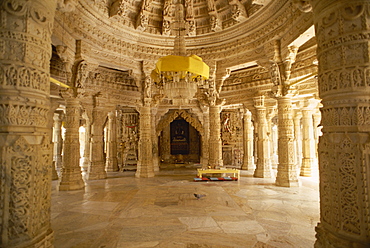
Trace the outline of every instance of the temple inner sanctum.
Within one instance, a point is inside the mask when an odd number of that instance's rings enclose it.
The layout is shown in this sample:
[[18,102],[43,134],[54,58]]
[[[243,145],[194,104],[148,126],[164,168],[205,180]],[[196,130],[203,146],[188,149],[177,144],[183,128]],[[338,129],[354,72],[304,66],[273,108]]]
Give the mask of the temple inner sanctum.
[[0,9],[0,247],[64,247],[268,247],[364,248],[370,246],[370,3],[366,0],[347,1],[343,0],[118,0],[1,0]]

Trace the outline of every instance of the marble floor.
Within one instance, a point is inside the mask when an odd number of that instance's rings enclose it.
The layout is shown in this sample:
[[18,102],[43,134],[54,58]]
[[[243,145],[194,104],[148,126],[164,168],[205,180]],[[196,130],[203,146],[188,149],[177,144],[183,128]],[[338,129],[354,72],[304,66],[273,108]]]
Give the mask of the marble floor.
[[[132,247],[195,248],[213,247],[218,248],[245,247],[291,247],[298,248],[313,247],[315,240],[315,227],[319,219],[319,199],[317,178],[299,178],[303,186],[294,188],[276,187],[273,179],[252,178],[252,172],[242,171],[240,181],[200,182],[194,182],[193,179],[196,175],[196,165],[172,166],[164,166],[154,178],[135,178],[133,171],[108,173],[108,179],[87,181],[85,189],[74,191],[57,191],[57,180],[52,183],[52,224],[55,240],[54,244],[56,248],[74,247],[79,248],[128,248]],[[199,200],[194,197],[194,193],[207,195]]]

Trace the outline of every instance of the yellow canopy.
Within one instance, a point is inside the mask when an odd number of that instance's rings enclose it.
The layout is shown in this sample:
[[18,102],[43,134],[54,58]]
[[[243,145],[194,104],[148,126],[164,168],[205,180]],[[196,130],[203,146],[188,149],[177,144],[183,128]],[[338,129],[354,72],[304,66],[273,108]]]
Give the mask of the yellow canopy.
[[188,56],[190,57],[171,55],[170,55],[160,58],[156,64],[156,68],[152,73],[152,78],[157,81],[160,72],[171,71],[184,71],[192,73],[197,75],[201,75],[203,78],[208,79],[209,77],[209,66],[203,62],[201,58],[195,55]]

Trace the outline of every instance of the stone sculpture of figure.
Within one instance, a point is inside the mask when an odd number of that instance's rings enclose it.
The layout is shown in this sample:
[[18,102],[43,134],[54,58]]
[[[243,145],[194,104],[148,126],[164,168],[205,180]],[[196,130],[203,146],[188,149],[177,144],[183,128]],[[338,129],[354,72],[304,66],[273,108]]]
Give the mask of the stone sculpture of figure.
[[126,14],[127,9],[127,5],[125,1],[122,1],[119,7],[118,14],[118,15],[123,16]]
[[280,81],[281,81],[279,68],[277,64],[276,63],[272,63],[270,70],[271,75],[271,79],[272,81],[275,86],[280,85]]
[[188,36],[195,36],[196,34],[196,30],[195,21],[193,20],[191,20],[187,22]]
[[216,16],[212,15],[210,19],[211,29],[213,31],[217,31],[215,30],[219,29],[218,20]]
[[142,30],[144,30],[148,27],[149,21],[148,17],[143,13],[141,13],[139,19],[139,23],[138,27]]
[[208,10],[211,12],[216,10],[214,0],[207,0],[208,6]]
[[241,13],[240,9],[238,5],[233,5],[232,8],[232,17],[234,20],[238,20],[239,16],[240,18]]
[[82,61],[78,66],[77,70],[76,83],[76,87],[79,88],[83,88],[84,86],[84,84],[88,75],[88,66],[86,62],[87,61]]
[[163,29],[162,34],[165,35],[170,35],[170,30],[171,32],[170,25],[170,21],[166,20],[164,20],[163,23]]
[[225,114],[225,117],[223,123],[223,130],[226,132],[231,132],[230,121],[230,114]]
[[163,16],[171,16],[171,2],[170,0],[166,0],[164,4],[163,11]]
[[150,98],[151,96],[151,80],[149,76],[148,75],[145,79],[144,92],[144,97],[146,98]]
[[186,19],[192,19],[194,17],[193,10],[193,4],[192,0],[185,0],[186,15]]

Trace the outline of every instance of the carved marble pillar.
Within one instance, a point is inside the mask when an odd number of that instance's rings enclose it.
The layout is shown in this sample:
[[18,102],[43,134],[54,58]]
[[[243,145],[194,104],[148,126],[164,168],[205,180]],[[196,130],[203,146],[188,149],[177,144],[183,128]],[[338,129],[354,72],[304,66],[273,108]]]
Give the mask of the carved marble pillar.
[[[204,131],[203,135],[201,138],[201,158],[200,162],[202,166],[202,168],[207,168],[207,166],[209,162],[209,132]],[[207,110],[203,111],[203,117],[204,123],[203,121],[204,130],[209,130],[209,110],[207,107]]]
[[103,108],[99,106],[95,106],[92,112],[91,138],[90,141],[90,164],[88,170],[88,179],[91,180],[103,179],[107,178],[107,174],[105,170],[104,146],[104,124],[107,117],[107,111]]
[[319,70],[318,81],[320,96],[322,100],[322,136],[319,143],[320,202],[320,222],[316,228],[316,239],[315,247],[349,247],[364,248],[370,246],[370,142],[370,63],[370,45],[369,41],[370,25],[370,2],[366,0],[351,1],[343,0],[322,1],[312,0],[315,29],[318,47],[317,53]]
[[300,110],[298,109],[297,109],[294,114],[293,120],[294,126],[294,139],[296,151],[296,156],[297,168],[301,168],[302,156],[302,137],[301,124],[302,114]]
[[152,139],[151,132],[151,106],[145,105],[140,108],[140,118],[139,131],[140,135],[139,142],[139,159],[135,176],[138,177],[146,178],[150,177],[154,177],[154,170],[152,158],[152,142],[151,137]]
[[294,132],[293,115],[293,111],[291,97],[288,95],[284,96],[277,97],[278,107],[278,168],[276,180],[276,185],[279,186],[290,187],[299,186],[298,175],[298,170],[296,162],[296,150],[294,144]]
[[209,158],[208,165],[212,167],[210,168],[215,168],[222,167],[223,165],[222,155],[222,151],[221,128],[221,121],[220,117],[221,109],[221,105],[215,105],[209,107],[209,118],[210,122],[209,129]]
[[[1,114],[0,121],[0,162],[1,166],[0,175],[0,241],[1,247],[51,247],[52,233],[50,226],[50,189],[51,171],[55,172],[52,159],[52,116],[55,109],[50,107],[49,94],[49,61],[51,56],[50,51],[50,36],[54,13],[55,4],[44,1],[35,1],[31,3],[23,1],[3,1],[0,10],[1,20],[0,29],[2,33],[0,43],[0,66],[1,70],[0,97]],[[34,6],[38,6],[37,10]]]
[[119,170],[118,166],[117,155],[116,131],[116,120],[115,111],[112,111],[108,113],[108,117],[107,136],[107,152],[106,167],[106,171],[108,172],[117,171]]
[[244,113],[243,124],[243,137],[244,135],[243,144],[244,152],[242,170],[250,170],[255,169],[253,154],[253,141],[254,131],[252,121],[252,115],[250,111],[246,109]]
[[318,149],[319,137],[322,135],[321,130],[322,126],[320,125],[321,121],[321,113],[319,109],[315,109],[317,110],[313,113],[313,119],[314,125],[313,123],[314,128],[314,132],[315,146],[315,159],[316,163],[315,164],[317,169],[318,163]]
[[88,168],[90,164],[90,152],[91,134],[91,115],[89,118],[89,114],[86,113],[91,111],[86,109],[82,116],[85,120],[85,141],[84,148],[82,170],[83,168],[84,173],[88,173]]
[[[83,179],[82,180],[81,167],[79,166],[80,154],[79,132],[80,116],[80,104],[77,98],[70,96],[66,93],[62,95],[64,96],[66,104],[65,125],[65,134],[63,160],[63,164],[60,183],[59,186],[59,190],[63,191],[72,190],[76,190],[83,189],[85,185]],[[67,91],[71,92],[72,88]]]
[[302,159],[302,163],[300,172],[300,176],[307,176],[307,177],[311,176],[311,169],[314,165],[315,159],[315,142],[314,137],[312,109],[310,108],[303,108],[302,111],[303,118],[302,119],[302,130],[303,128],[302,137],[302,152],[303,156]]
[[268,126],[266,116],[266,109],[264,101],[264,96],[258,96],[254,98],[254,103],[256,110],[257,116],[256,120],[257,124],[257,148],[256,146],[257,153],[257,157],[256,168],[254,172],[254,177],[267,178],[271,178],[272,174],[271,166],[270,153],[270,144],[268,134],[267,135],[268,130]]
[[53,117],[54,123],[54,131],[53,135],[54,149],[53,155],[54,153],[54,159],[58,175],[62,174],[61,173],[62,165],[62,149],[63,145],[62,132],[62,122],[64,118],[64,112],[60,110],[55,112]]
[[49,75],[49,64],[51,56],[50,41],[56,5],[55,1],[41,0],[31,1],[3,0],[0,6],[0,14],[1,18],[0,27],[1,32],[0,41],[0,110],[0,226],[0,247],[52,247],[53,233],[50,224],[50,210],[52,153],[51,134],[48,126],[50,105],[49,94],[50,88]]
[[[159,157],[159,152],[158,137],[155,128],[151,128],[152,142],[152,150],[153,162],[153,166],[154,172],[158,172],[160,170],[159,167],[160,160]],[[155,127],[155,112],[157,111],[152,111],[151,119],[152,121],[151,127]]]

